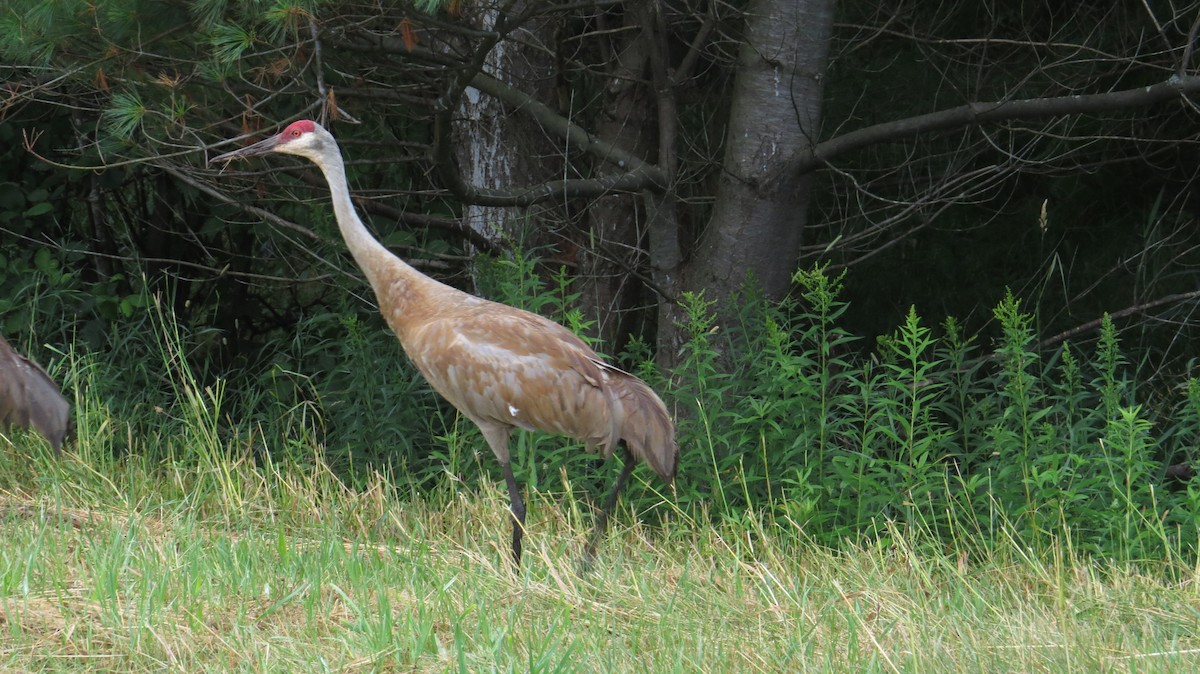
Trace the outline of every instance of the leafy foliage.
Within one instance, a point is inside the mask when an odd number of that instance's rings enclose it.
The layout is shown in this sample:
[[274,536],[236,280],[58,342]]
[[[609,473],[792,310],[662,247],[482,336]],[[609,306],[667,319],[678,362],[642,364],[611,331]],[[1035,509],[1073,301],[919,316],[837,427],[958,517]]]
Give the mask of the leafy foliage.
[[[741,325],[722,333],[702,296],[686,297],[689,335],[681,368],[661,374],[638,344],[625,357],[665,398],[677,418],[681,460],[673,492],[641,469],[624,497],[631,510],[650,522],[679,518],[785,523],[820,544],[885,542],[898,534],[932,536],[960,549],[985,550],[1015,537],[1021,546],[1044,552],[1065,544],[1081,553],[1125,561],[1196,556],[1198,488],[1164,483],[1165,462],[1191,461],[1200,431],[1200,383],[1190,379],[1175,402],[1139,400],[1114,327],[1106,322],[1095,352],[1085,360],[1068,344],[1043,361],[1032,348],[1031,318],[1010,293],[995,308],[1003,332],[986,354],[950,320],[937,331],[925,325],[916,309],[865,358],[849,348],[856,338],[837,325],[845,309],[842,279],[818,267],[797,274],[803,293],[781,306],[747,301]],[[271,342],[270,356],[231,378],[214,373],[207,343],[221,333],[187,328],[158,298],[145,297],[116,319],[121,326],[105,351],[46,359],[76,395],[80,451],[94,457],[123,455],[133,438],[156,438],[147,461],[218,466],[232,442],[258,461],[305,465],[318,456],[352,488],[366,489],[380,472],[414,493],[501,483],[501,476],[477,429],[436,396],[403,357],[394,337],[372,313],[315,314],[300,322],[298,332]],[[612,482],[616,462],[601,467],[578,443],[540,434],[514,435],[514,464],[529,490],[590,501]],[[562,318],[575,301],[566,283],[544,284],[529,255],[487,264],[486,276],[500,299]]]
[[[1193,457],[1194,441],[1180,441],[1183,428],[1157,435],[1155,429],[1167,425],[1163,413],[1138,404],[1112,321],[1105,322],[1094,358],[1082,363],[1066,343],[1044,365],[1035,350],[1031,319],[1010,292],[995,308],[1002,333],[990,355],[983,355],[952,319],[945,322],[938,337],[911,308],[903,324],[864,358],[844,349],[854,338],[835,324],[844,309],[840,280],[816,268],[798,274],[797,281],[805,290],[797,304],[767,309],[760,328],[730,339],[749,346],[728,370],[710,342],[715,330],[701,300],[688,302],[691,341],[670,393],[677,404],[696,413],[681,415],[680,503],[705,505],[718,515],[735,516],[747,508],[764,508],[803,525],[808,536],[831,545],[893,531],[895,526],[938,532],[952,542],[969,530],[986,541],[1002,530],[1041,551],[1065,541],[1076,549],[1120,559],[1143,559],[1193,549],[1197,523],[1186,514],[1195,498],[1194,487],[1167,489],[1162,478],[1165,457]],[[1190,436],[1196,427],[1194,399],[1189,398],[1185,424]]]

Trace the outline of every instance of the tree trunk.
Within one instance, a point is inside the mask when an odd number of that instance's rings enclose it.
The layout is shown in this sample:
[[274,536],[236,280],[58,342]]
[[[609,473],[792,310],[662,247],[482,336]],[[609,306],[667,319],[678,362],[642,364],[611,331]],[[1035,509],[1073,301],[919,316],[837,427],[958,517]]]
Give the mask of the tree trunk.
[[[631,194],[616,194],[595,199],[586,209],[587,240],[583,244],[579,274],[582,312],[594,325],[594,334],[601,339],[606,352],[617,353],[624,347],[623,341],[630,331],[626,318],[639,303],[642,284],[630,272],[644,266],[644,247],[641,243],[645,213],[639,208],[639,196]],[[618,36],[604,48],[612,57],[603,106],[596,129],[597,137],[653,162],[655,127],[653,101],[646,81],[651,46],[649,33],[634,30],[642,20],[639,12],[626,10]],[[627,169],[597,160],[595,174],[601,176],[623,173]]]
[[786,295],[798,256],[808,203],[809,180],[766,180],[799,154],[819,142],[822,90],[833,18],[834,0],[752,0],[746,14],[745,38],[741,47],[725,146],[725,155],[713,214],[685,271],[685,288],[702,292],[720,306],[730,300],[751,276],[771,299]]
[[[468,85],[463,94],[452,131],[457,162],[467,183],[481,189],[511,189],[515,186],[536,184],[559,177],[553,171],[562,164],[560,153],[545,132],[527,115],[511,114],[500,100]],[[530,94],[539,100],[553,100],[557,67],[551,50],[544,47],[552,42],[553,27],[547,20],[533,20],[515,30],[508,38],[498,41],[487,54],[482,71],[502,82]],[[463,206],[463,223],[493,242],[507,235],[520,235],[522,226],[532,217],[527,208],[486,206],[468,203]],[[500,11],[494,5],[484,5],[465,18],[482,31],[492,31],[496,27]],[[518,1],[511,10],[516,15],[525,5]]]

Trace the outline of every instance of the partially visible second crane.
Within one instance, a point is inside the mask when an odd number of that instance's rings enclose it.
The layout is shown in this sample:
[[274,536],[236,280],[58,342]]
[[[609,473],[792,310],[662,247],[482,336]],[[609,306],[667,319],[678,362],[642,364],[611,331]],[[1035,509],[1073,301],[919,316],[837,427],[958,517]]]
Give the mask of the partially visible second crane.
[[61,452],[62,443],[71,435],[70,407],[57,385],[39,365],[14,351],[6,340],[0,335],[0,427],[10,427],[33,428],[46,438],[57,452]]
[[298,155],[318,165],[329,184],[335,216],[347,246],[373,288],[381,311],[413,363],[435,390],[478,426],[501,465],[509,492],[513,522],[512,559],[519,568],[526,508],[510,464],[509,437],[514,428],[545,431],[576,438],[607,458],[622,444],[625,463],[602,507],[585,550],[584,562],[590,562],[621,490],[640,459],[669,484],[675,475],[678,456],[674,425],[662,400],[640,379],[605,362],[571,331],[538,315],[470,295],[424,275],[388,251],[369,232],[356,213],[350,197],[341,153],[332,135],[314,121],[294,121],[278,135],[211,159],[209,164],[271,153]]

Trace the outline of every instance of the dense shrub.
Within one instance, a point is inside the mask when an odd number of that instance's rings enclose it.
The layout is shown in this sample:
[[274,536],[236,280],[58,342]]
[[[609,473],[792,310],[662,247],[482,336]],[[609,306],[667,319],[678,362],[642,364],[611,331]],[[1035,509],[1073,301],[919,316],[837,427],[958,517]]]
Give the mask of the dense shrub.
[[[933,329],[911,308],[902,325],[870,346],[838,325],[846,306],[841,278],[818,267],[795,275],[800,292],[793,300],[773,306],[747,293],[737,323],[718,326],[704,297],[685,297],[688,339],[677,370],[658,372],[645,345],[636,341],[618,360],[651,382],[675,412],[682,455],[676,485],[669,491],[644,469],[626,492],[627,502],[648,523],[676,517],[745,518],[801,524],[806,536],[833,547],[845,540],[886,540],[897,527],[932,532],[949,547],[971,540],[972,551],[1013,534],[1035,551],[1063,544],[1094,555],[1130,560],[1194,554],[1200,488],[1190,484],[1164,485],[1164,466],[1189,460],[1200,435],[1200,381],[1186,381],[1174,395],[1147,398],[1121,349],[1117,327],[1106,318],[1092,344],[1039,352],[1033,319],[1009,293],[994,308],[998,336],[991,341],[965,335],[952,318]],[[115,323],[107,349],[51,352],[51,367],[74,393],[81,430],[80,451],[92,456],[119,455],[135,443],[162,461],[206,461],[196,448],[245,447],[248,458],[303,463],[322,452],[350,488],[368,484],[374,471],[384,472],[413,492],[499,483],[499,469],[475,427],[435,395],[406,360],[398,343],[378,316],[359,307],[304,317],[293,332],[276,334],[250,366],[231,374],[206,361],[208,332],[181,327],[164,302],[142,296]],[[516,433],[513,444],[515,468],[528,488],[596,496],[615,476],[616,461],[602,467],[575,442],[539,434]],[[481,288],[493,297],[549,315],[583,332],[569,278],[561,272],[543,281],[532,258],[518,255],[480,268]]]

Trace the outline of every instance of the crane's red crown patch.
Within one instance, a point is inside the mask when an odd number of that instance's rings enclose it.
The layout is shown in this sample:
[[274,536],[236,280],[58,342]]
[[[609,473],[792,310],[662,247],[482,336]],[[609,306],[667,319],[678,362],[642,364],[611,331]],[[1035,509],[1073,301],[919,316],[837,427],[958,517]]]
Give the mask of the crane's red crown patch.
[[299,137],[306,133],[314,131],[316,127],[315,123],[310,120],[299,120],[291,124],[283,130],[280,135],[281,140],[285,142],[288,140]]

